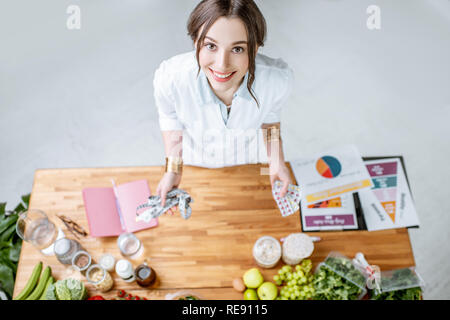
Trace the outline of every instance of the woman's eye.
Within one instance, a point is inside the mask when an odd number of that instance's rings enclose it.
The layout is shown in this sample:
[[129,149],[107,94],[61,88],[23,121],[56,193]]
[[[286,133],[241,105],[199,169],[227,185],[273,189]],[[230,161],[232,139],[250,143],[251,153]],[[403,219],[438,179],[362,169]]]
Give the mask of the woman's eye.
[[245,50],[241,47],[235,47],[234,49],[233,47],[233,52],[236,53],[241,53]]
[[215,45],[211,43],[208,43],[204,46],[208,48],[206,49],[213,50],[215,49]]

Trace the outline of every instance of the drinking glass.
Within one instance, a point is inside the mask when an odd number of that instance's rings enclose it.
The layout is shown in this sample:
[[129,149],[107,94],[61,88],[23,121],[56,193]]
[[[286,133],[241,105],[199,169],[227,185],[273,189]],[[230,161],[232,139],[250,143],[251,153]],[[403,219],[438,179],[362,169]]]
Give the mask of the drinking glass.
[[21,213],[20,212],[16,225],[16,231],[20,238],[21,238],[25,241],[30,243],[45,255],[54,255],[54,244],[57,239],[64,237],[64,234],[61,229],[56,226],[54,222],[50,220],[43,210],[34,209],[30,209]]

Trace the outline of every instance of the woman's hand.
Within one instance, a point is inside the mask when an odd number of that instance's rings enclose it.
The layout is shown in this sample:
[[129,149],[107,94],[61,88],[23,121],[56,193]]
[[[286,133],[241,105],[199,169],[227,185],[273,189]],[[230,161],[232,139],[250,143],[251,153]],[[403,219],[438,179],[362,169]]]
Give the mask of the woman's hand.
[[280,180],[282,183],[282,188],[280,192],[280,196],[283,197],[287,194],[289,184],[292,184],[292,182],[289,170],[284,162],[282,162],[278,163],[270,164],[269,168],[270,172],[270,181],[272,186],[272,190],[274,188],[274,184],[276,180]]
[[[156,193],[157,195],[161,197],[161,206],[164,207],[166,200],[166,194],[174,188],[177,188],[181,181],[182,174],[177,174],[173,172],[166,172],[160,181],[157,188]],[[172,208],[168,210],[173,214]]]

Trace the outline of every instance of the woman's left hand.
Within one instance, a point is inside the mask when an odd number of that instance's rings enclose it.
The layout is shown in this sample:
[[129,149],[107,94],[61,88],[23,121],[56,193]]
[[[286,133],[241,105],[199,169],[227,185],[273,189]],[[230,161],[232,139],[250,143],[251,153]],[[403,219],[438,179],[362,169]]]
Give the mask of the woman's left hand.
[[280,196],[283,197],[287,194],[289,184],[292,184],[291,176],[289,170],[284,162],[280,163],[272,164],[271,163],[269,167],[270,173],[270,181],[272,186],[272,190],[274,188],[274,184],[276,180],[280,180],[282,183],[282,188],[280,192]]

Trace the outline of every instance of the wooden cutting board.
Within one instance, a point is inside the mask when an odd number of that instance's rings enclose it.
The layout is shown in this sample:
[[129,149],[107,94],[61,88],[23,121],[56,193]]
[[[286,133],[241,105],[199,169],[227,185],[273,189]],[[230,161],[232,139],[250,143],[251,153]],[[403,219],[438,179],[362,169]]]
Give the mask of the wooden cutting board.
[[[261,174],[262,164],[213,169],[185,166],[180,188],[186,190],[193,198],[191,219],[184,220],[177,211],[174,215],[166,214],[159,218],[159,227],[137,232],[136,236],[144,242],[145,252],[141,259],[146,258],[157,273],[158,283],[148,289],[141,288],[135,283],[126,283],[112,271],[115,286],[111,291],[101,295],[115,298],[118,288],[149,299],[164,299],[166,294],[185,289],[193,291],[206,299],[242,299],[242,294],[232,288],[232,280],[243,275],[247,269],[257,266],[252,255],[253,244],[260,236],[269,235],[279,239],[295,232],[301,232],[301,226],[298,212],[286,218],[282,217],[272,196],[269,176]],[[163,173],[163,166],[147,167],[85,168],[67,169],[44,169],[36,171],[29,208],[44,210],[58,224],[69,238],[75,238],[55,215],[62,214],[70,217],[89,232],[82,196],[82,189],[88,187],[111,187],[111,177],[119,184],[146,178],[153,195]],[[337,251],[351,258],[357,252],[363,252],[369,263],[379,265],[382,270],[406,267],[415,265],[407,228],[398,229],[378,231],[313,232],[307,234],[321,237],[321,241],[315,243],[315,249],[311,257],[314,267],[326,257],[330,251]],[[40,260],[52,267],[52,273],[57,280],[69,277],[78,277],[85,282],[90,295],[100,294],[81,275],[65,265],[60,264],[54,256],[45,256],[28,243],[24,242],[22,249],[16,277],[14,296],[24,287],[36,262]],[[97,261],[101,254],[108,252],[121,259],[116,243],[117,237],[95,238],[87,236],[79,241]],[[283,264],[281,260],[273,269],[260,269],[265,279],[269,281]],[[294,183],[296,177],[290,171]]]

